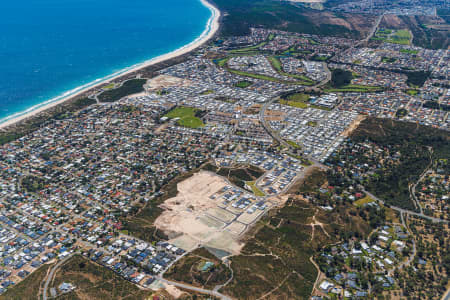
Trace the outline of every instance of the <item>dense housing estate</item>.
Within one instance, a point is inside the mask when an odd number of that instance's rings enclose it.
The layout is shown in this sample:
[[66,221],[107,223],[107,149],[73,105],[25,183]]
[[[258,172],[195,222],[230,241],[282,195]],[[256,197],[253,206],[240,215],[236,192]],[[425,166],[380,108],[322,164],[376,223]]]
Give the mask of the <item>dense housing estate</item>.
[[[426,125],[448,132],[450,99],[448,84],[450,54],[448,50],[430,50],[408,45],[381,43],[374,48],[355,46],[355,40],[253,28],[248,36],[234,37],[203,47],[181,63],[159,70],[156,77],[148,79],[142,93],[127,96],[113,103],[97,103],[67,117],[52,120],[36,131],[0,147],[0,293],[4,293],[48,261],[70,257],[77,252],[142,287],[156,289],[165,272],[200,244],[224,252],[225,259],[240,252],[239,239],[271,209],[283,205],[285,194],[313,168],[331,169],[356,183],[345,186],[339,195],[332,183],[320,187],[319,197],[304,196],[309,202],[320,204],[316,209],[329,213],[342,199],[377,212],[385,208],[368,195],[362,185],[381,169],[398,165],[402,158],[399,148],[382,147],[371,141],[356,143],[349,138],[352,131],[368,116]],[[320,280],[314,285],[315,299],[364,298],[398,290],[400,271],[415,260],[421,265],[427,265],[427,260],[414,258],[415,241],[407,225],[392,221],[376,225],[368,237],[352,237],[323,248],[311,258],[317,262]],[[179,214],[205,229],[201,234],[181,227],[171,228],[171,223],[156,219],[163,209],[151,204],[169,194],[165,187],[179,176],[200,169],[220,177],[219,181],[207,185],[198,197],[204,200],[200,206],[187,204]],[[417,197],[416,209],[419,204],[434,221],[448,219],[448,160],[440,159],[433,164],[414,187],[413,197]],[[157,224],[150,235],[135,235],[130,225],[130,216],[138,215],[149,206]],[[348,82],[337,83],[336,70],[344,72]],[[174,224],[181,221],[175,213],[179,202],[170,207]],[[351,3],[338,7],[344,11],[356,9]],[[76,289],[76,285],[63,285],[60,290]],[[242,176],[243,168],[249,166],[255,167]],[[439,276],[448,276],[448,271],[438,271]],[[196,188],[186,187],[187,195]],[[415,81],[414,76],[425,76]]]

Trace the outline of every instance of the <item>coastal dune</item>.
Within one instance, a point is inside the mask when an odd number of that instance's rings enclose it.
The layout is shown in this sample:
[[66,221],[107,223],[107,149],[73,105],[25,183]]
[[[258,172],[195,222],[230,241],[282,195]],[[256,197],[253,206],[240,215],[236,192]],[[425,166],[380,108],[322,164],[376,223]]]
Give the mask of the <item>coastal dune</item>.
[[91,91],[111,81],[116,80],[154,65],[186,54],[200,47],[209,40],[214,37],[219,28],[220,11],[206,0],[200,0],[211,12],[211,16],[202,34],[196,39],[190,43],[180,48],[168,53],[130,67],[105,77],[105,78],[92,82],[65,93],[61,96],[51,99],[43,103],[30,108],[23,112],[18,113],[8,118],[6,118],[4,122],[0,123],[0,130],[3,130],[24,120],[29,119],[54,107],[63,104]]

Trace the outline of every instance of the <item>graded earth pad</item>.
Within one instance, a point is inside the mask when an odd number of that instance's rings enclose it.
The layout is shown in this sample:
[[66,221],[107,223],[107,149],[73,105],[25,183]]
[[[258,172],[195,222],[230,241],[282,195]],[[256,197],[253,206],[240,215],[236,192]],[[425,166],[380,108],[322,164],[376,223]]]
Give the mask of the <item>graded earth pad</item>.
[[238,221],[244,224],[250,224],[254,223],[257,219],[264,211],[260,210],[257,210],[251,214],[247,213],[242,214],[238,219]]
[[158,76],[148,80],[146,86],[146,88],[150,91],[157,91],[161,89],[168,88],[174,86],[188,86],[191,82],[189,80],[171,76],[167,75],[160,75]]
[[229,227],[228,225],[227,230],[234,234],[239,235],[243,233],[246,229],[247,227],[246,225],[239,222],[233,222]]
[[214,208],[207,211],[207,213],[208,215],[225,223],[228,224],[233,221],[236,217],[236,215],[230,212],[220,208]]
[[162,230],[172,238],[171,242],[185,249],[192,248],[199,244],[208,246],[234,253],[238,253],[241,247],[238,241],[238,235],[230,233],[226,228],[233,223],[232,220],[236,217],[231,213],[218,208],[218,201],[210,198],[210,196],[216,193],[229,184],[220,176],[204,171],[200,171],[177,185],[178,195],[165,201],[161,206],[165,211],[155,220],[155,226]]

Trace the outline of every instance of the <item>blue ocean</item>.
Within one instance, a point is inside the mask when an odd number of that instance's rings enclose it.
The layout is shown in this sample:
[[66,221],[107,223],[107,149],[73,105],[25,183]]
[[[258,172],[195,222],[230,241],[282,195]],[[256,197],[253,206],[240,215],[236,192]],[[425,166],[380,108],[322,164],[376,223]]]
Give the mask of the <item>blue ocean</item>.
[[0,1],[0,122],[9,116],[16,114],[76,88],[94,81],[133,65],[172,51],[190,43],[203,33],[212,12],[198,0],[28,0],[26,1]]

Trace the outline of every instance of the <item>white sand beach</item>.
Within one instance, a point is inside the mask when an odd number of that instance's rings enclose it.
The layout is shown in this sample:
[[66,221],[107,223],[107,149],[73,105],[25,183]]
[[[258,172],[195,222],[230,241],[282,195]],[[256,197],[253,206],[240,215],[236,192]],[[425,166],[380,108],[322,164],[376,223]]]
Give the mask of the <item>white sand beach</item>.
[[85,85],[68,92],[63,95],[31,108],[24,112],[16,114],[13,118],[8,119],[0,124],[0,130],[38,114],[48,109],[56,106],[74,98],[88,91],[113,80],[128,74],[132,73],[161,62],[166,61],[190,52],[201,46],[214,36],[219,28],[220,11],[206,0],[200,0],[202,4],[209,8],[212,14],[203,33],[194,41],[178,49],[168,53],[139,64],[105,77],[103,80],[99,80]]

